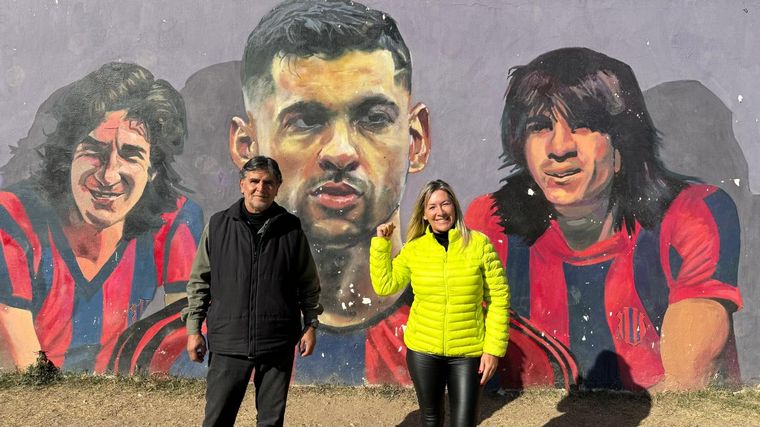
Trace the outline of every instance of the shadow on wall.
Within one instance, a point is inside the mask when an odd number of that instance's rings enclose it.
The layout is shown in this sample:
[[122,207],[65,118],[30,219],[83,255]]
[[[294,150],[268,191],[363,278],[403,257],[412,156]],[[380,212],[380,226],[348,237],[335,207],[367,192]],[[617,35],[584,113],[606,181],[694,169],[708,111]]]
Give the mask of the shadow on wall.
[[41,104],[29,129],[27,136],[19,140],[16,146],[10,145],[11,159],[0,168],[2,187],[5,188],[29,178],[40,169],[43,162],[43,156],[40,150],[47,136],[55,132],[58,122],[51,111],[57,100],[71,89],[73,83],[56,90]]
[[760,257],[760,219],[757,214],[760,210],[760,196],[751,194],[749,187],[747,162],[732,129],[732,113],[719,98],[698,81],[674,81],[660,84],[644,91],[646,103],[656,128],[661,132],[663,144],[659,155],[666,167],[675,172],[694,177],[721,188],[729,194],[736,204],[740,222],[742,240],[738,282],[745,308],[734,314],[734,327],[743,382],[748,383],[760,382],[760,336],[756,332],[760,327],[760,313],[757,308],[757,303],[760,299],[760,289],[755,284],[755,279],[760,273],[760,265],[756,262]]
[[186,154],[177,158],[175,168],[183,178],[183,183],[194,192],[193,197],[201,206],[207,217],[219,210],[225,208],[240,196],[238,185],[239,179],[238,172],[230,157],[228,145],[230,121],[234,117],[246,117],[240,79],[240,61],[231,61],[210,66],[200,70],[191,76],[180,91],[186,103],[188,124],[188,137],[185,147]]

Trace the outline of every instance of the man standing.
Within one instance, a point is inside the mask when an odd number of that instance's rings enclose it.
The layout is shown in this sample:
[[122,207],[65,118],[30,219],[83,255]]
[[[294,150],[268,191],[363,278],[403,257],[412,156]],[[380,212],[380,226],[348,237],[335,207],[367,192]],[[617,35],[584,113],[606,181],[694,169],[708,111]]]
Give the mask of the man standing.
[[293,362],[293,348],[298,343],[301,356],[309,356],[313,351],[316,341],[315,330],[318,325],[317,317],[322,311],[319,301],[320,287],[315,265],[299,219],[273,202],[283,181],[277,162],[269,157],[256,156],[244,164],[240,172],[240,190],[243,197],[227,209],[213,215],[203,232],[188,285],[188,306],[185,312],[188,335],[187,351],[191,360],[202,363],[207,347],[201,331],[201,323],[207,319],[209,363],[204,426],[233,425],[252,372],[254,376],[258,425],[282,425]]

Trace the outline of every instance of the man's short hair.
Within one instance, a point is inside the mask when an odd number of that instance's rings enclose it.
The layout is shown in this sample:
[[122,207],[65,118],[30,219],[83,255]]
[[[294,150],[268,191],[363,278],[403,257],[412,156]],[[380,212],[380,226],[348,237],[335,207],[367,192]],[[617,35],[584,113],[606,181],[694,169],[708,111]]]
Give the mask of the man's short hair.
[[[557,216],[538,186],[527,171],[526,159],[524,150],[527,137],[526,123],[529,118],[543,114],[562,114],[572,128],[583,127],[609,135],[612,147],[620,152],[622,169],[614,176],[610,207],[613,211],[615,229],[619,230],[624,222],[628,232],[632,233],[636,220],[646,228],[656,227],[672,201],[684,187],[686,177],[679,176],[667,170],[658,157],[660,137],[647,110],[642,92],[631,68],[623,62],[587,48],[563,48],[540,55],[527,65],[511,69],[501,122],[501,127],[504,167],[515,167],[515,173],[505,179],[505,184],[497,194],[500,198],[512,199],[516,204],[499,210],[512,230],[524,230],[529,242],[536,239],[548,226],[550,219]],[[525,215],[519,214],[516,210],[524,211]]]
[[151,168],[148,173],[155,173],[155,177],[147,184],[142,197],[126,217],[124,238],[130,238],[145,232],[157,230],[163,223],[161,214],[175,210],[181,178],[171,166],[175,157],[182,152],[187,132],[185,105],[180,94],[166,81],[157,79],[146,69],[138,65],[127,63],[107,63],[97,70],[68,86],[63,94],[52,107],[52,114],[57,122],[56,130],[47,137],[42,147],[44,160],[42,169],[35,175],[39,189],[58,209],[72,209],[72,200],[69,176],[73,155],[79,143],[102,122],[109,111],[127,110],[126,118],[141,122],[146,130],[146,139],[151,146],[150,155]]
[[392,17],[383,12],[369,8],[357,2],[340,0],[289,0],[280,4],[266,14],[248,37],[242,62],[241,78],[246,101],[260,100],[273,92],[271,65],[277,55],[303,58],[315,55],[325,59],[334,59],[350,51],[372,52],[378,50],[388,50],[393,58],[396,72],[395,81],[410,92],[412,70],[410,53]]
[[270,157],[260,155],[252,158],[244,164],[240,171],[240,180],[244,179],[247,173],[253,171],[260,171],[262,170],[267,172],[275,178],[277,184],[282,184],[283,180],[281,172],[278,163]]

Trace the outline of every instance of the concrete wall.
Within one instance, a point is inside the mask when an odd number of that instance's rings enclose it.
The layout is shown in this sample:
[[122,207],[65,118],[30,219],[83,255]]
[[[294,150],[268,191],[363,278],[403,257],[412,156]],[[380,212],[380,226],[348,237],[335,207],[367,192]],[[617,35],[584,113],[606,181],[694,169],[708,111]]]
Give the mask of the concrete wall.
[[[19,340],[30,347],[0,350],[6,370],[36,346],[51,352],[65,368],[101,371],[164,370],[174,374],[201,376],[205,368],[185,360],[183,330],[176,314],[182,302],[166,307],[189,268],[195,241],[205,219],[239,198],[236,174],[227,143],[230,118],[245,115],[238,70],[247,35],[276,1],[165,2],[109,1],[8,1],[0,11],[0,109],[4,142],[0,143],[0,164],[4,164],[2,186],[12,192],[40,168],[40,145],[56,130],[55,103],[64,88],[110,61],[140,64],[181,92],[187,107],[188,136],[183,153],[173,162],[190,199],[168,228],[143,239],[153,257],[142,257],[139,237],[102,254],[88,289],[86,274],[74,273],[83,261],[61,245],[69,235],[47,222],[56,211],[41,195],[45,209],[22,209],[7,200],[2,224],[19,224],[18,215],[25,214],[32,229],[3,230],[5,267],[0,276],[0,301],[15,318],[1,317],[6,341]],[[744,306],[733,315],[733,332],[726,346],[735,346],[742,382],[754,384],[760,379],[760,321],[757,260],[760,170],[753,162],[759,159],[760,88],[755,81],[760,69],[756,54],[760,46],[756,28],[760,11],[750,2],[694,2],[552,1],[526,2],[499,0],[469,1],[377,0],[364,3],[386,12],[395,19],[413,57],[412,103],[423,102],[430,111],[431,152],[423,171],[402,175],[401,222],[404,226],[417,190],[430,179],[443,178],[455,187],[464,209],[478,196],[496,191],[507,174],[501,167],[500,120],[509,69],[553,49],[574,46],[590,48],[625,62],[634,70],[654,122],[663,135],[662,159],[670,169],[725,189],[737,206],[741,233],[738,284]],[[367,286],[366,242],[354,242],[336,252],[317,242],[313,249],[320,267],[326,310],[314,357],[296,360],[296,380],[303,383],[332,382],[355,384],[383,382],[410,383],[404,367],[402,334],[409,294],[379,300]],[[503,384],[522,386],[543,382],[562,386],[572,382],[573,363],[550,365],[570,344],[554,337],[536,344],[539,352],[554,348],[546,373],[531,375],[527,349],[516,373],[504,367],[500,374]],[[135,274],[117,277],[111,272],[132,255]],[[61,268],[69,272],[68,290],[51,289]],[[695,317],[692,327],[695,342],[708,332]],[[120,290],[121,305],[109,305],[109,286]],[[725,362],[720,378],[736,376],[736,364]],[[527,336],[534,325],[512,325]],[[393,217],[395,205],[377,207]],[[286,180],[304,171],[285,169]],[[69,349],[79,345],[78,363]],[[124,291],[124,282],[143,293]],[[727,234],[734,245],[739,236]]]

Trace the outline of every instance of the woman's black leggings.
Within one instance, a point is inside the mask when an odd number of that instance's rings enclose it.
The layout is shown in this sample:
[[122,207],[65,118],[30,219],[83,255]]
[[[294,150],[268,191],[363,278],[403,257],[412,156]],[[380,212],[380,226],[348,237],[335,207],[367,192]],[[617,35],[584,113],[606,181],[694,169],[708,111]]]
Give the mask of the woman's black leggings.
[[480,361],[480,357],[449,357],[426,354],[407,349],[407,363],[409,372],[415,388],[420,408],[423,426],[443,426],[444,418],[444,394],[448,386],[450,413],[450,426],[473,426],[477,425],[478,403],[480,392],[480,378],[478,372]]

